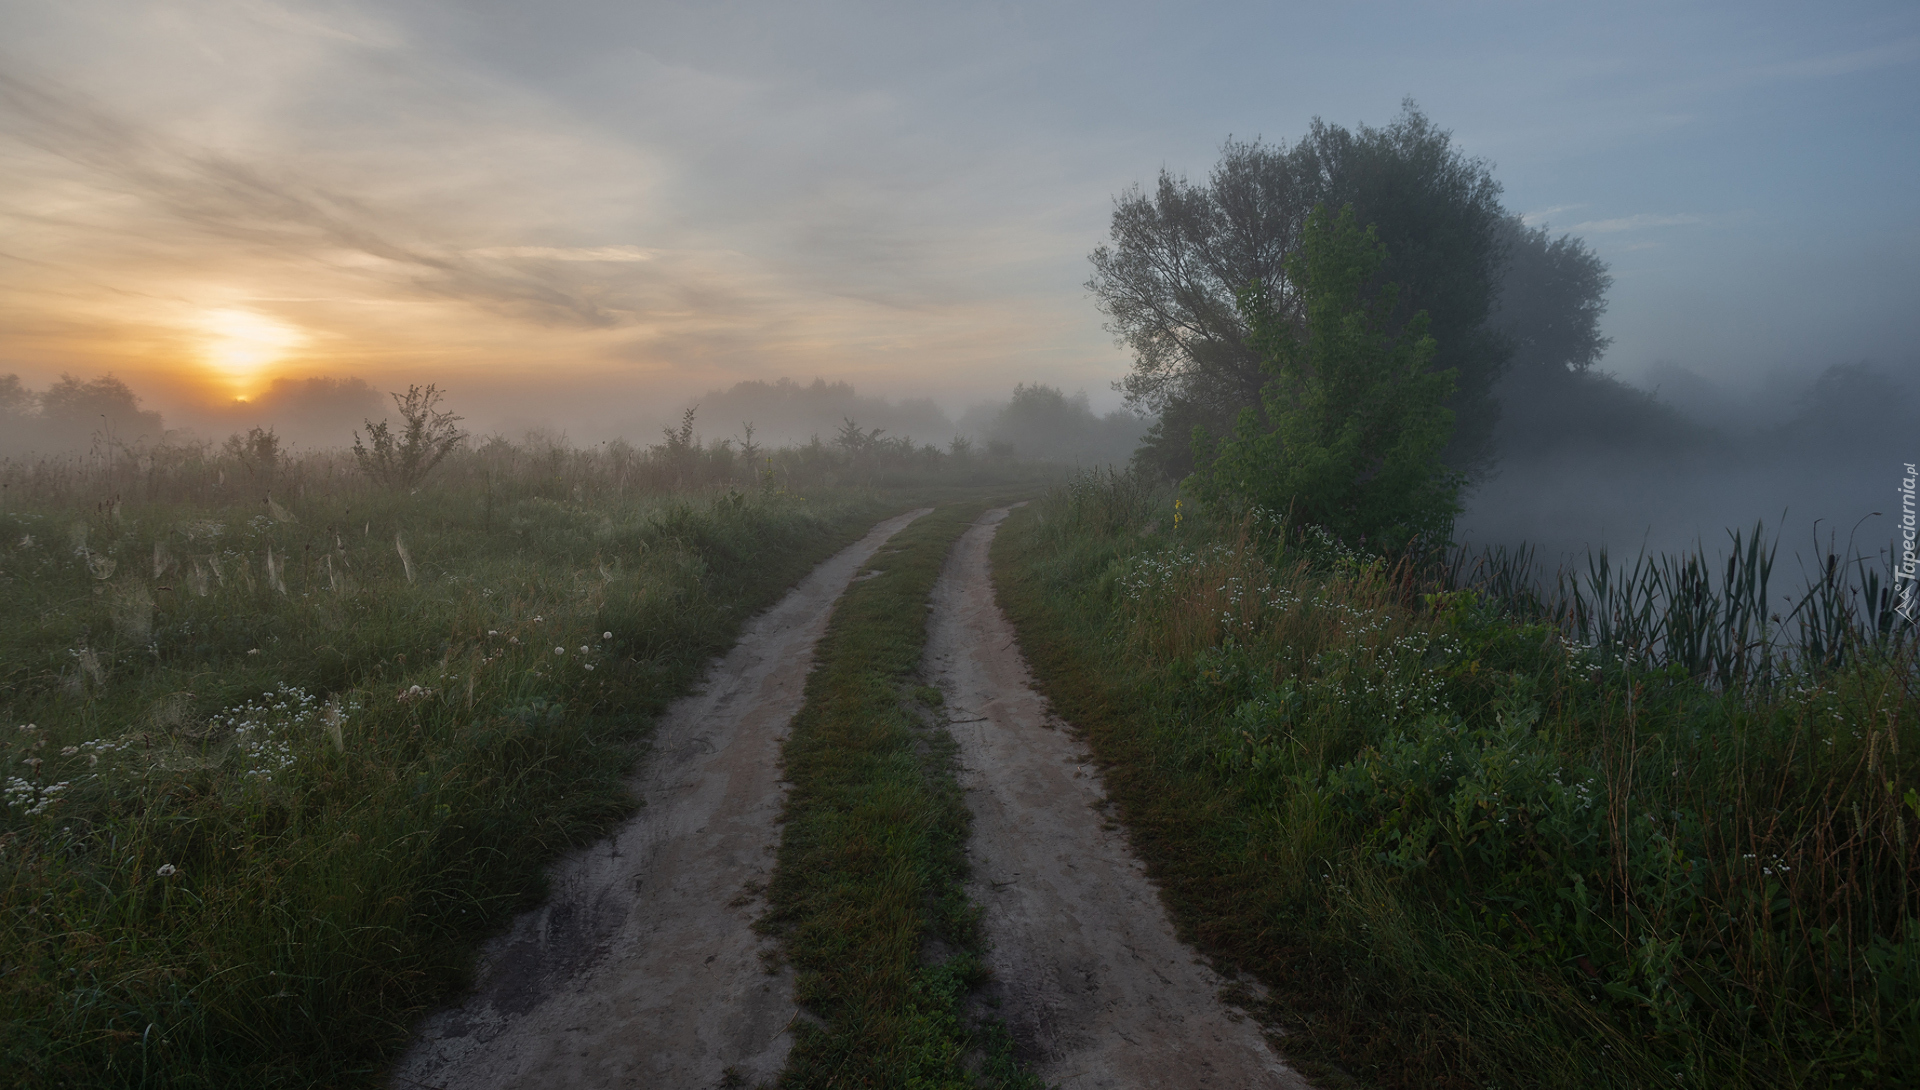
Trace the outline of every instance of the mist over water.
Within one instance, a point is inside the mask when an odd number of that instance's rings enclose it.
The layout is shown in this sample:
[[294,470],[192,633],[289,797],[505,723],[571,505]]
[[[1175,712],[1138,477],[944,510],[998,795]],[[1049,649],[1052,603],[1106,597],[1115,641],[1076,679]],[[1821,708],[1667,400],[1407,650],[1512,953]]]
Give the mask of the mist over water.
[[1703,548],[1709,557],[1725,553],[1731,530],[1749,531],[1758,520],[1779,545],[1780,571],[1811,570],[1830,547],[1875,555],[1896,537],[1903,465],[1916,458],[1913,423],[1920,365],[1837,364],[1812,375],[1773,374],[1745,386],[1714,382],[1671,365],[1653,370],[1656,392],[1597,374],[1566,389],[1542,390],[1510,382],[1504,387],[1496,469],[1469,492],[1455,538],[1471,546],[1532,544],[1545,568],[1568,562],[1583,571],[1589,550],[1605,547],[1614,558]]

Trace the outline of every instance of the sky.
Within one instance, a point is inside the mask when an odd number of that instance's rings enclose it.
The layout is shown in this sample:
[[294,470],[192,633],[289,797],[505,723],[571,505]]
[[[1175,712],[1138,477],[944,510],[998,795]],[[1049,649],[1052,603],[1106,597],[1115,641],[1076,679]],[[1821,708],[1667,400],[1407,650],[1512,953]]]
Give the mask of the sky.
[[1911,361],[1911,318],[1920,299],[1920,5],[1897,3],[981,3],[217,0],[0,0],[0,370],[41,388],[61,374],[117,374],[169,418],[260,391],[275,377],[361,377],[383,389],[434,381],[480,426],[549,425],[590,437],[669,415],[690,396],[744,379],[848,380],[867,395],[931,397],[955,411],[1029,380],[1088,392],[1103,410],[1129,365],[1084,286],[1117,194],[1166,170],[1204,177],[1227,137],[1296,140],[1311,121],[1385,124],[1409,96],[1464,149],[1491,162],[1509,210],[1585,238],[1613,269],[1606,369],[1651,386],[1675,366],[1733,390],[1849,360]]

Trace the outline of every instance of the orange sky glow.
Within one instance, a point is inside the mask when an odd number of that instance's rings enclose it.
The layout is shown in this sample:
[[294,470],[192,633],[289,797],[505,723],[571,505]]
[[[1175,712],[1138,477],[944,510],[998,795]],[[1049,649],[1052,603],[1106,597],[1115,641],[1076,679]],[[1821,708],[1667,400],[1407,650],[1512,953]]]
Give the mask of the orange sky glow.
[[[667,416],[686,397],[745,378],[845,378],[873,392],[943,396],[956,405],[1037,376],[1102,392],[1124,367],[1090,307],[1059,305],[1079,284],[1041,271],[1065,236],[1044,210],[1021,222],[966,228],[926,214],[961,190],[913,195],[904,210],[883,211],[855,184],[786,193],[771,207],[750,194],[720,197],[661,141],[620,137],[523,87],[418,51],[408,32],[372,11],[313,15],[266,5],[202,4],[132,10],[82,27],[85,49],[58,66],[26,60],[0,71],[0,160],[10,182],[0,205],[0,369],[38,388],[62,374],[117,374],[170,417],[256,395],[277,377],[360,377],[385,390],[416,382],[492,392],[510,415],[590,415],[610,398],[579,399],[590,386],[621,402],[627,416]],[[663,72],[667,94],[691,101],[714,91],[685,73]],[[80,34],[50,15],[45,35]]]

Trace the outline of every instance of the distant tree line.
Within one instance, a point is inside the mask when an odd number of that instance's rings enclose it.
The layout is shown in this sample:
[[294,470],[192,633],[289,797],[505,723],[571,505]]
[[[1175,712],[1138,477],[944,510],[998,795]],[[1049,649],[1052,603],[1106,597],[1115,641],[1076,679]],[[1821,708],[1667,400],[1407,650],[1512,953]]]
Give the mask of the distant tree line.
[[140,408],[140,400],[123,381],[110,374],[86,382],[66,374],[42,392],[28,390],[16,374],[0,375],[0,454],[16,455],[36,451],[85,449],[90,446],[131,446],[157,442],[165,433],[160,413]]

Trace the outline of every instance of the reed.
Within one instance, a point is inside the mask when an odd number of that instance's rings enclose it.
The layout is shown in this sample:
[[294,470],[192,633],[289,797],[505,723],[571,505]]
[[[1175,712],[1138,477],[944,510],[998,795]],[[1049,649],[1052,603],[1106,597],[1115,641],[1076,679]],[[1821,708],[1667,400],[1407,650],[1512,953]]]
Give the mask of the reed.
[[1773,578],[1780,545],[1758,521],[1749,531],[1729,531],[1730,546],[1723,556],[1709,557],[1702,545],[1684,554],[1636,555],[1630,567],[1618,565],[1605,547],[1590,552],[1584,567],[1542,573],[1531,549],[1498,547],[1456,551],[1437,581],[1452,589],[1472,588],[1514,616],[1553,621],[1586,647],[1658,668],[1673,666],[1716,687],[1768,686],[1799,676],[1838,669],[1859,658],[1898,658],[1911,648],[1917,629],[1898,615],[1891,546],[1870,557],[1852,545],[1815,542],[1813,571],[1803,571],[1800,591],[1781,593]]

